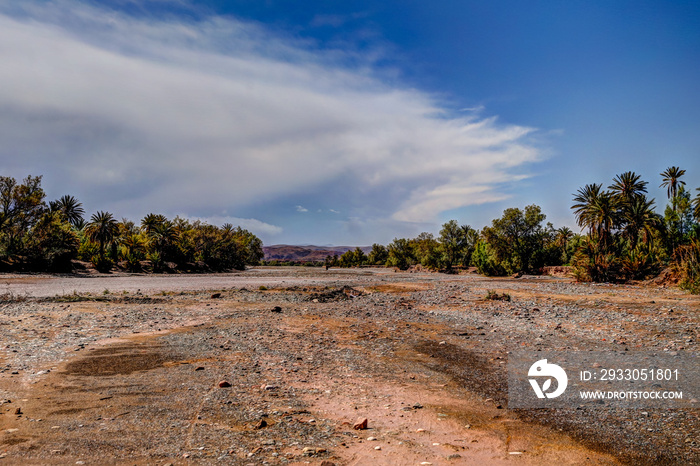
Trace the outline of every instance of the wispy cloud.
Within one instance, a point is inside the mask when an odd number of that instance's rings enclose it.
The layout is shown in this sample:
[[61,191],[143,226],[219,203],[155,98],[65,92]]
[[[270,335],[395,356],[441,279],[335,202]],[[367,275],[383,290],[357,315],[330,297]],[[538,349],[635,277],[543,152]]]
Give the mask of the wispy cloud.
[[[89,209],[111,209],[119,216],[139,216],[152,211],[208,218],[222,211],[232,212],[255,205],[264,221],[267,207],[300,194],[329,199],[344,212],[403,222],[428,222],[442,211],[505,198],[501,187],[526,177],[528,164],[541,160],[544,154],[531,139],[534,129],[500,123],[496,118],[451,117],[432,96],[417,90],[386,85],[370,66],[347,65],[342,50],[318,50],[258,25],[221,17],[151,19],[135,17],[70,0],[48,2],[28,0],[20,5],[0,6],[0,172],[45,174],[45,182],[58,193],[78,194]],[[273,224],[251,220],[253,227],[279,232]]]
[[296,211],[301,213],[308,212],[308,209],[300,205],[297,205],[296,207]]
[[268,238],[272,238],[283,233],[283,228],[252,218],[241,218],[229,216],[192,217],[181,215],[180,217],[195,221],[197,220],[210,225],[221,226],[225,224],[229,224],[243,228],[253,232],[260,236]]

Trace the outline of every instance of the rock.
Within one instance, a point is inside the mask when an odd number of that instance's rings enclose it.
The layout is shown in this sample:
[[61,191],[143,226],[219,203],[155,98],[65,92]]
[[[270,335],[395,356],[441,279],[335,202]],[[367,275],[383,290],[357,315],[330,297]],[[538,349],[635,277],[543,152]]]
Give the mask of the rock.
[[210,298],[213,299],[217,299],[221,298],[221,293],[215,293],[213,294],[212,294]]
[[336,464],[330,461],[324,461],[319,465],[322,466],[336,466]]
[[366,418],[359,418],[353,426],[354,430],[363,430],[368,428],[368,419]]
[[264,384],[266,385],[262,385],[261,388],[268,391],[276,390],[280,387],[274,385],[268,384]]
[[368,437],[367,440],[370,441],[375,441],[378,439],[375,437]]
[[15,415],[21,415],[23,414],[20,407],[17,407],[15,411]]
[[224,388],[231,387],[231,384],[227,381],[223,380],[218,383],[218,385],[220,388]]
[[267,422],[263,419],[261,419],[253,428],[257,430],[262,429],[268,426]]
[[306,456],[312,456],[316,454],[317,452],[318,451],[314,448],[308,447],[304,447],[302,454]]
[[282,312],[282,308],[280,306],[276,306],[271,309],[271,312],[277,313],[281,313]]
[[195,368],[195,371],[201,371],[206,369],[202,366],[199,366]]

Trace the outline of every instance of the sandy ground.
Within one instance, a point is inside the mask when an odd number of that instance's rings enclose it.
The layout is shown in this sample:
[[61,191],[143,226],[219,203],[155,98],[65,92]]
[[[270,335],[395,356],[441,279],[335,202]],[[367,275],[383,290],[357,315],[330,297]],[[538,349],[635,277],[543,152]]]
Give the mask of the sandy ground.
[[[489,279],[477,276],[398,273],[386,269],[332,270],[297,268],[257,268],[236,274],[171,276],[125,275],[74,277],[2,275],[0,284],[0,464],[310,464],[314,465],[581,464],[700,464],[699,410],[647,410],[550,412],[507,409],[504,362],[512,348],[587,349],[663,349],[697,351],[699,298],[671,289],[626,285],[592,285],[551,278]],[[511,294],[512,302],[485,301],[488,289]],[[353,425],[367,418],[367,429],[355,430]]]

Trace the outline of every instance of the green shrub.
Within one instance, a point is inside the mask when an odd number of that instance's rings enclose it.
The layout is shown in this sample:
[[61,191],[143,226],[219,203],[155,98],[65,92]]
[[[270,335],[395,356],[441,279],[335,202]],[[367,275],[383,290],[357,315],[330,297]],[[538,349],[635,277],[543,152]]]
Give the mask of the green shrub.
[[682,247],[679,251],[679,257],[678,266],[681,276],[680,287],[694,294],[700,294],[700,240],[695,239],[689,245]]
[[506,269],[499,263],[493,250],[487,242],[479,241],[476,245],[475,249],[472,255],[472,262],[479,273],[488,276],[501,276],[506,275]]

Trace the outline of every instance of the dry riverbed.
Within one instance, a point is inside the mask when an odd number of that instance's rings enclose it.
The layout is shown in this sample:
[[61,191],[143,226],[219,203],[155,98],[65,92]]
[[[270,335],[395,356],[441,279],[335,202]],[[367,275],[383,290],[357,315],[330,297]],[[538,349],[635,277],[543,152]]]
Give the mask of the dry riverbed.
[[[110,275],[82,276],[0,275],[0,464],[309,464],[313,465],[602,464],[700,464],[700,410],[508,410],[505,361],[513,349],[697,351],[700,299],[675,289],[635,285],[580,284],[560,278],[489,279],[475,275],[399,273],[384,269],[330,270],[299,268],[254,268],[241,273],[212,275]],[[485,300],[488,290],[511,295],[511,302]],[[366,418],[366,430],[353,428]]]

